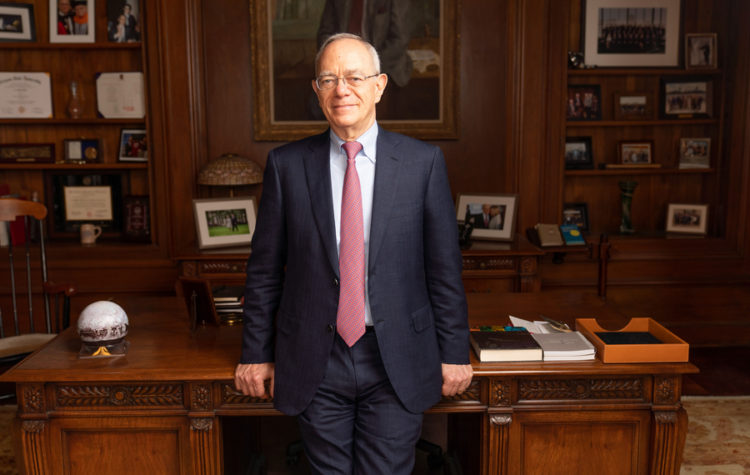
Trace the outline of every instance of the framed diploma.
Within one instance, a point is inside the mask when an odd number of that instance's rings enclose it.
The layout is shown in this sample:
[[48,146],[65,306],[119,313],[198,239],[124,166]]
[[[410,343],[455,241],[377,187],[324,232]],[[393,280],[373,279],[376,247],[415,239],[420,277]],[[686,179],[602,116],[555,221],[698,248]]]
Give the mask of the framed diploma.
[[0,72],[0,118],[53,118],[53,113],[50,74],[46,72]]
[[99,173],[93,173],[85,171],[69,171],[50,171],[45,174],[46,190],[45,194],[48,213],[50,236],[54,238],[76,237],[82,224],[92,224],[101,226],[104,235],[121,237],[123,214],[123,191],[128,189],[127,174],[120,171],[110,171]]
[[36,41],[36,36],[34,16],[34,4],[16,4],[2,3],[0,6],[0,41],[19,41],[32,42]]
[[145,107],[143,77],[143,72],[109,72],[107,73],[97,73],[95,77],[97,105],[97,114],[103,118],[145,118]]

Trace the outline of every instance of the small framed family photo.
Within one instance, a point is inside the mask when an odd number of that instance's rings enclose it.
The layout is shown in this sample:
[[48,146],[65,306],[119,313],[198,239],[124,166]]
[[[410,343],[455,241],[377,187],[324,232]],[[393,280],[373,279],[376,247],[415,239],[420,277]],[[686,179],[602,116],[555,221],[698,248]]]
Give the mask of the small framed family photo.
[[0,41],[28,42],[32,42],[36,41],[36,34],[34,16],[34,4],[8,3],[0,3]]
[[108,41],[117,43],[136,42],[141,41],[140,4],[140,0],[107,0],[106,6],[107,20],[107,31]]
[[579,203],[566,203],[563,205],[562,218],[562,225],[569,225],[573,224],[578,226],[581,231],[589,231],[587,203],[581,202]]
[[674,118],[678,119],[689,118],[710,118],[712,114],[713,85],[711,80],[696,78],[692,79],[686,78],[662,78],[661,99],[661,116],[666,119]]
[[518,195],[514,194],[459,194],[457,200],[457,221],[464,223],[469,223],[473,225],[472,238],[503,241],[512,241],[514,237]]
[[239,198],[194,199],[193,203],[199,244],[200,249],[221,247],[244,246],[249,246],[254,232],[256,219],[256,205],[254,197],[243,197]]
[[91,43],[95,42],[95,0],[49,0],[49,19],[50,43]]
[[713,69],[717,68],[717,33],[691,33],[685,35],[685,65],[686,69]]
[[122,162],[146,162],[148,159],[148,148],[147,133],[145,129],[122,129],[120,136],[118,160]]
[[599,85],[569,85],[567,91],[567,96],[566,119],[572,121],[601,120],[601,89]]
[[698,234],[706,234],[707,226],[708,204],[668,204],[666,232]]
[[653,164],[653,142],[649,140],[642,140],[640,141],[623,141],[618,144],[618,151],[619,163],[623,165],[638,166]]
[[565,169],[592,169],[594,165],[593,161],[591,137],[566,137],[565,150]]
[[654,114],[654,101],[652,94],[643,92],[630,92],[626,93],[615,93],[614,114],[615,120],[645,120],[652,119]]
[[680,156],[679,169],[702,168],[710,168],[710,159],[711,139],[707,137],[705,138],[680,138]]

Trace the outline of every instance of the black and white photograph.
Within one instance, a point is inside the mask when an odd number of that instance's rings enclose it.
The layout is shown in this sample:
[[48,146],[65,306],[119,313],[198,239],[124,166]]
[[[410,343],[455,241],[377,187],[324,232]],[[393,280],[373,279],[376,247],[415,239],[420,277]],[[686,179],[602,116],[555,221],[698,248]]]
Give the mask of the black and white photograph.
[[118,43],[137,42],[141,40],[140,5],[138,0],[107,0],[107,31],[108,41]]
[[55,43],[91,43],[95,42],[95,0],[49,0],[49,16],[50,42]]
[[565,150],[565,169],[573,170],[576,169],[592,169],[594,165],[591,148],[591,137],[566,137]]
[[12,3],[0,3],[0,42],[5,41],[31,42],[36,41],[36,34],[34,18],[34,5],[30,4]]
[[685,67],[688,69],[711,69],[717,67],[717,33],[706,33],[702,34],[692,33],[685,35]]
[[680,0],[589,0],[585,2],[584,47],[584,61],[587,66],[629,67],[634,66],[677,66],[679,61],[678,55],[680,32]]
[[679,169],[704,168],[710,168],[711,139],[707,137],[701,138],[680,138],[680,154]]
[[705,234],[707,229],[707,223],[708,205],[704,204],[668,204],[666,232],[698,234]]

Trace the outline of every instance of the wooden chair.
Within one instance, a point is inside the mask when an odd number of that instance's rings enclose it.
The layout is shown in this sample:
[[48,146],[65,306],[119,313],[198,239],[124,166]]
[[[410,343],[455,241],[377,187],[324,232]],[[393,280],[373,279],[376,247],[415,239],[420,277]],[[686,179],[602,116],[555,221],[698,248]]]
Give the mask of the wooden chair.
[[[10,303],[7,313],[5,305],[0,305],[0,368],[7,368],[42,346],[55,337],[58,332],[68,327],[70,322],[70,298],[75,292],[75,288],[68,284],[56,284],[48,280],[44,228],[44,219],[48,213],[46,207],[38,202],[9,198],[0,198],[0,226],[8,226],[22,216],[25,240],[23,247],[24,269],[16,269],[15,257],[21,257],[14,248],[10,231],[8,229],[8,265],[10,286],[6,287],[4,278],[0,280],[6,288],[10,289],[9,298],[3,290],[2,303]],[[35,327],[34,309],[40,309],[40,301],[44,314],[45,332],[38,332]],[[13,332],[6,332],[5,319],[12,316],[13,321]],[[37,243],[32,244],[31,228],[35,229],[34,238]],[[39,271],[42,280],[36,280],[33,275]],[[12,397],[12,395],[0,395],[0,399]],[[51,309],[50,297],[55,297]],[[18,276],[22,279],[20,283],[15,282]],[[38,246],[39,250],[31,249]]]

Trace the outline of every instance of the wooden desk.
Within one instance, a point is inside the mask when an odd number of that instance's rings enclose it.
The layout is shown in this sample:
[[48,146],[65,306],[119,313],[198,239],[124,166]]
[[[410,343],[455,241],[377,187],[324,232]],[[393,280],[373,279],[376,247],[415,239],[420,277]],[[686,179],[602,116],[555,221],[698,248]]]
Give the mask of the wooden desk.
[[[467,293],[522,292],[539,291],[542,285],[538,274],[539,260],[545,253],[529,242],[525,236],[518,234],[513,242],[474,241],[470,248],[462,251],[464,285]],[[202,278],[219,283],[244,281],[246,264],[250,248],[231,250],[208,250],[189,255],[177,257],[181,276],[185,277]]]
[[[231,381],[240,346],[240,327],[201,327],[191,334],[183,303],[174,298],[146,298],[122,303],[131,321],[129,354],[120,358],[78,359],[80,343],[72,328],[4,375],[1,380],[17,382],[19,409],[14,431],[22,473],[32,474],[105,473],[222,474],[222,416],[277,415],[270,400],[246,397],[236,392]],[[450,420],[472,432],[450,431],[450,445],[464,454],[465,473],[588,473],[677,474],[686,432],[686,415],[680,404],[682,374],[697,371],[692,364],[603,364],[599,362],[481,364],[473,360],[476,377],[467,393],[441,401],[431,412],[451,413]],[[577,315],[601,315],[614,324],[623,323],[623,316],[594,297],[517,293],[513,294],[469,296],[472,323],[505,323],[508,310],[521,317],[534,318],[538,311],[566,321]]]

